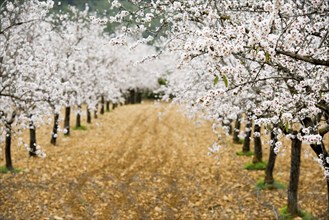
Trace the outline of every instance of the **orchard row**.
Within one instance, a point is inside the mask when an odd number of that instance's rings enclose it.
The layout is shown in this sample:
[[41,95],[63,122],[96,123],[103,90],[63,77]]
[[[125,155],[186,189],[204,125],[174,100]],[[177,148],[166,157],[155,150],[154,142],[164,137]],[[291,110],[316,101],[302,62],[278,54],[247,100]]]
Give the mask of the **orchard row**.
[[[165,94],[164,99],[173,98],[173,102],[185,105],[187,114],[191,116],[202,113],[204,117],[214,121],[213,128],[216,133],[219,127],[228,128],[233,119],[237,120],[234,138],[237,142],[240,119],[244,116],[247,128],[243,151],[247,154],[252,124],[254,131],[255,153],[253,162],[257,164],[261,159],[261,126],[271,134],[270,161],[267,166],[265,182],[272,183],[275,157],[280,151],[281,143],[279,139],[285,136],[291,139],[291,168],[288,195],[287,209],[292,217],[301,215],[298,205],[298,188],[301,146],[302,142],[308,144],[315,154],[323,168],[329,190],[329,156],[322,138],[329,130],[329,14],[329,2],[322,0],[290,0],[236,1],[226,0],[222,1],[184,0],[145,1],[139,0],[130,1],[136,7],[128,10],[122,1],[113,0],[110,4],[120,12],[109,18],[110,22],[121,22],[123,26],[122,30],[133,34],[148,31],[147,39],[153,39],[162,50],[162,57],[167,53],[178,57],[177,68],[166,77],[167,84],[160,89]],[[213,153],[220,149],[217,143],[209,150]],[[329,198],[327,203],[329,211]]]
[[[11,140],[13,135],[20,136],[24,129],[30,129],[30,144],[19,143],[25,146],[31,156],[45,156],[44,152],[36,142],[36,128],[53,120],[53,129],[51,135],[51,143],[55,145],[58,137],[58,131],[63,131],[66,136],[70,134],[70,115],[72,106],[76,109],[77,119],[77,127],[81,126],[80,118],[82,105],[87,105],[88,123],[91,119],[91,112],[96,110],[100,103],[104,112],[105,104],[108,108],[111,102],[114,106],[125,102],[125,97],[134,97],[146,92],[154,90],[158,85],[159,71],[164,64],[160,62],[146,63],[139,62],[150,53],[155,53],[154,47],[141,44],[129,49],[120,40],[104,32],[105,25],[89,21],[92,15],[88,10],[80,11],[72,7],[67,12],[49,13],[54,3],[53,1],[5,1],[0,8],[0,119],[1,141],[6,143],[5,152],[7,169],[13,170],[11,155]],[[65,116],[63,129],[60,125],[60,110],[65,108]],[[129,38],[132,43],[133,38]]]
[[[216,133],[219,126],[228,130],[233,119],[237,121],[234,138],[237,142],[240,118],[245,117],[247,127],[243,153],[249,152],[248,144],[252,125],[254,130],[255,154],[253,162],[256,164],[261,161],[261,128],[266,129],[271,135],[271,160],[267,168],[267,183],[273,182],[275,155],[280,152],[281,143],[280,138],[285,136],[291,139],[291,170],[288,191],[288,211],[293,217],[301,214],[298,205],[298,190],[301,144],[305,142],[310,146],[324,169],[329,192],[329,167],[328,152],[322,139],[329,130],[329,28],[329,2],[324,0],[218,1],[190,0],[156,0],[150,1],[132,0],[128,8],[125,1],[114,0],[109,2],[109,9],[113,11],[113,16],[102,18],[88,14],[88,10],[81,12],[73,9],[69,14],[62,13],[45,16],[54,2],[29,1],[18,6],[9,3],[2,7],[0,32],[1,63],[0,70],[2,81],[0,92],[3,132],[9,132],[14,128],[29,128],[42,124],[45,114],[57,114],[62,107],[80,106],[85,102],[90,110],[94,109],[99,100],[110,101],[114,103],[123,102],[123,96],[127,91],[157,89],[158,77],[162,78],[162,86],[156,91],[162,94],[164,99],[186,106],[186,113],[191,117],[202,114],[206,119],[213,120],[213,129]],[[102,32],[105,23],[120,24],[115,34],[110,36]],[[221,147],[216,144],[209,150],[214,153]],[[36,152],[32,145],[28,151]]]

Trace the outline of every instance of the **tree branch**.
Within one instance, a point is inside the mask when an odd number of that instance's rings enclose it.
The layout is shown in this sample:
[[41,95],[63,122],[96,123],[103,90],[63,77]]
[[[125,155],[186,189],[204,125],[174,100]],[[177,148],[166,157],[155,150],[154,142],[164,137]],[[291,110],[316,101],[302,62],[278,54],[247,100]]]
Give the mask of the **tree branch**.
[[0,35],[3,35],[4,33],[5,32],[11,28],[17,26],[18,26],[29,23],[39,20],[37,19],[33,19],[31,20],[20,22],[15,23],[10,25],[2,30],[0,30]]
[[319,134],[323,137],[325,134],[329,132],[329,125],[327,124],[324,126],[319,128],[318,130]]
[[325,60],[315,59],[311,57],[307,56],[303,56],[296,53],[286,51],[278,50],[277,48],[276,52],[279,54],[285,55],[290,57],[294,59],[304,61],[312,64],[317,65],[329,66],[329,60]]

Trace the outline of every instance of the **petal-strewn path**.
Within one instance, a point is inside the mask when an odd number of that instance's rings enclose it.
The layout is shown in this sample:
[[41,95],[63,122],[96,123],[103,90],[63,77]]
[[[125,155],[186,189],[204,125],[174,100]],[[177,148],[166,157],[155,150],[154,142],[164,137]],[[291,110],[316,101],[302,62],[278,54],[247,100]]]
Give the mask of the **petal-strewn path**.
[[[215,139],[209,124],[205,123],[197,126],[177,112],[177,108],[171,108],[166,104],[155,105],[148,102],[144,104],[123,106],[94,120],[85,132],[72,130],[71,137],[60,137],[58,146],[54,147],[48,143],[50,129],[43,128],[37,131],[39,142],[48,155],[45,160],[26,157],[26,152],[14,146],[14,166],[25,170],[15,175],[8,174],[0,175],[0,219],[132,219],[274,219],[278,209],[286,204],[286,190],[264,192],[254,189],[255,183],[264,176],[262,171],[244,171],[242,166],[252,158],[238,157],[234,154],[240,150],[240,145],[233,145],[230,137],[222,140],[223,147],[220,154],[220,164],[216,164],[214,158],[207,156],[207,149]],[[325,182],[322,178],[322,170],[311,160],[303,160],[300,190],[301,207],[317,215],[321,214],[319,207],[324,208],[326,203]],[[286,156],[279,156],[275,176],[283,182],[287,184],[289,169],[289,147]],[[264,159],[267,159],[267,146],[264,142],[265,150]]]

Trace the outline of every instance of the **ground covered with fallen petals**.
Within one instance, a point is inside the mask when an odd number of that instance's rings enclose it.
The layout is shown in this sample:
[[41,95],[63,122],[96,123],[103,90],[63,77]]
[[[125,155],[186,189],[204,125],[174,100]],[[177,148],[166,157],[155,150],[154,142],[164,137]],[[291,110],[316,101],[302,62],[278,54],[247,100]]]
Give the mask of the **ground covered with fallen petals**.
[[[219,162],[207,154],[208,149],[216,139],[208,122],[195,124],[184,117],[177,109],[166,104],[155,104],[148,102],[142,104],[122,106],[112,112],[100,116],[84,131],[73,130],[69,137],[60,136],[58,146],[51,146],[49,142],[51,128],[47,127],[37,130],[38,142],[48,154],[45,159],[29,158],[23,149],[13,146],[13,156],[14,166],[22,171],[16,174],[0,174],[0,219],[143,219],[276,219],[278,212],[286,203],[286,190],[259,191],[255,187],[256,182],[263,178],[265,171],[248,171],[243,169],[244,165],[251,161],[251,157],[238,157],[235,152],[240,151],[241,145],[232,144],[231,137],[223,137],[221,141],[222,148],[219,154]],[[320,219],[326,208],[326,188],[322,170],[314,160],[307,146],[303,146],[303,152],[299,193],[300,207]],[[289,141],[286,141],[282,151],[278,157],[275,172],[276,179],[287,185],[289,176]],[[268,146],[264,141],[264,160],[267,160]],[[4,164],[4,147],[2,146],[0,165]]]

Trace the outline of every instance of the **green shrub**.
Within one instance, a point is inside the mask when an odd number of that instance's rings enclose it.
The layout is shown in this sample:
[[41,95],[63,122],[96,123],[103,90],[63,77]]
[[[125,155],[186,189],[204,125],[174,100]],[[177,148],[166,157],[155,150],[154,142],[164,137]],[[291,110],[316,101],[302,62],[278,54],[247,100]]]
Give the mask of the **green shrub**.
[[74,127],[73,130],[80,130],[84,131],[87,130],[87,127],[82,125],[83,126],[78,127]]
[[[280,219],[281,218],[283,220],[292,220],[294,219],[288,211],[288,210],[287,206],[284,207],[279,210]],[[315,220],[315,218],[309,213],[305,211],[299,210],[298,216],[302,218],[304,220]]]
[[240,151],[235,153],[237,154],[235,155],[242,156],[248,156],[249,157],[254,155],[255,154],[251,151],[246,152]]
[[158,84],[160,85],[164,85],[164,86],[168,84],[168,80],[164,78],[158,78]]
[[238,144],[244,144],[244,138],[240,138]]
[[267,163],[266,165],[266,163],[262,161],[263,162],[254,163],[250,163],[246,164],[244,168],[248,170],[265,170],[266,168]]
[[14,168],[13,170],[9,170],[4,166],[0,166],[0,173],[4,174],[9,172],[14,173],[18,173],[22,171],[19,169]]
[[272,184],[266,184],[264,180],[261,180],[256,183],[256,188],[259,189],[265,190],[268,189],[284,189],[287,187],[284,184],[277,181],[273,181],[275,182]]

